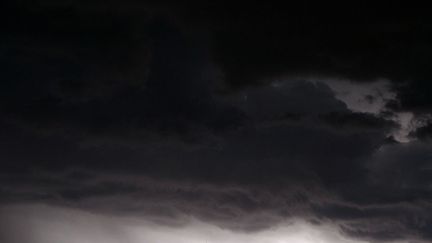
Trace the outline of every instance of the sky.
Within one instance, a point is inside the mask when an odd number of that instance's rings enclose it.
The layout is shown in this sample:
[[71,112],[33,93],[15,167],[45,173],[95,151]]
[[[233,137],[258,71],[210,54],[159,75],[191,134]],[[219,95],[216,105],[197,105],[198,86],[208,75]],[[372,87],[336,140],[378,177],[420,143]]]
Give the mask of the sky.
[[177,1],[17,0],[0,3],[0,242],[9,243],[264,243],[432,243],[432,71],[432,20],[427,8],[396,4],[337,4],[302,1],[282,5],[274,3],[235,3],[192,1],[187,3]]

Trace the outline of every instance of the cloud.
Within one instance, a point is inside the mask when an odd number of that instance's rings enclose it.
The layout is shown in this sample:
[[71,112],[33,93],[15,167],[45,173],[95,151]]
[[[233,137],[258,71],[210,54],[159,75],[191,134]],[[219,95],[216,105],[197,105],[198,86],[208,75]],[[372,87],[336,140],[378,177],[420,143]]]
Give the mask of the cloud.
[[411,136],[419,139],[428,141],[431,137],[432,133],[432,124],[427,122],[425,123],[427,124],[419,125],[419,127],[410,133]]
[[[187,223],[179,227],[155,224],[135,217],[108,217],[98,214],[93,214],[80,210],[73,210],[66,208],[41,205],[21,205],[10,207],[1,208],[3,217],[0,222],[2,229],[7,229],[2,239],[9,243],[27,242],[32,243],[46,243],[105,242],[112,243],[125,242],[129,243],[148,242],[162,243],[185,242],[264,242],[271,243],[275,242],[288,241],[296,243],[322,242],[351,243],[363,241],[350,240],[338,233],[334,226],[330,225],[315,226],[301,220],[288,221],[267,230],[250,233],[237,232],[217,227],[198,220],[192,217],[187,217]],[[28,234],[19,233],[24,229]]]
[[[331,223],[351,236],[362,238],[374,237],[374,231],[362,230],[369,222],[375,220],[402,222],[405,217],[398,217],[399,213],[386,214],[388,205],[404,202],[423,209],[422,204],[412,203],[397,193],[405,193],[395,186],[393,194],[383,194],[381,190],[387,183],[370,184],[371,168],[364,162],[375,156],[387,135],[386,130],[392,123],[370,114],[360,114],[350,111],[335,95],[328,86],[304,81],[292,81],[258,89],[246,90],[242,93],[223,96],[219,99],[244,115],[246,120],[242,125],[219,133],[196,132],[198,140],[179,142],[162,133],[123,144],[113,135],[110,139],[115,142],[100,142],[93,144],[86,144],[61,134],[39,135],[11,124],[7,130],[12,137],[20,131],[21,135],[13,137],[13,141],[2,148],[7,170],[0,175],[3,204],[18,203],[43,203],[81,209],[107,215],[133,215],[144,218],[156,224],[178,227],[184,223],[184,215],[190,215],[204,222],[231,230],[251,233],[269,228],[288,219],[299,218],[319,224]],[[319,118],[331,115],[333,111],[350,128],[342,129],[338,126],[329,126],[327,121]],[[280,121],[281,115],[302,112],[301,120]],[[381,203],[383,208],[364,212],[357,208]],[[399,232],[424,232],[402,223]],[[344,210],[338,207],[333,214],[334,204],[354,207],[344,214]],[[416,211],[407,210],[406,215],[418,215]],[[413,234],[403,233],[404,237],[413,238]],[[384,171],[378,178],[386,178]],[[121,119],[129,119],[124,114]]]
[[[331,230],[316,234],[328,243],[338,229],[348,237],[373,242],[400,240],[411,241],[431,241],[430,188],[430,145],[428,141],[430,101],[427,94],[430,65],[429,44],[425,41],[430,31],[421,24],[426,16],[416,11],[413,22],[399,20],[398,15],[383,19],[368,6],[342,11],[311,10],[307,5],[295,4],[290,8],[250,4],[242,6],[199,3],[188,7],[172,2],[142,4],[134,1],[119,3],[111,1],[102,8],[95,2],[67,1],[40,1],[31,5],[11,3],[1,18],[8,25],[1,43],[1,83],[0,156],[2,166],[0,191],[2,204],[48,204],[41,208],[15,207],[13,215],[3,211],[1,228],[14,227],[10,232],[18,232],[20,227],[34,229],[33,239],[21,239],[27,235],[1,234],[30,243],[40,232],[47,233],[37,225],[51,225],[59,218],[66,223],[50,236],[53,242],[67,241],[62,234],[81,234],[84,240],[109,242],[146,240],[145,236],[135,229],[125,232],[123,227],[113,226],[106,217],[136,216],[155,226],[146,232],[160,240],[192,233],[200,240],[207,238],[201,232],[216,232],[224,237],[252,242],[267,237],[278,243],[273,228],[287,221],[301,219],[307,227],[304,234],[294,234],[302,239],[317,228],[331,226]],[[107,222],[108,228],[86,225],[90,231],[75,222],[88,220],[96,225]],[[32,223],[14,221],[21,212],[22,219],[32,215]],[[189,216],[199,221],[190,229]],[[38,210],[48,213],[47,219]],[[49,239],[40,238],[38,243]]]
[[[6,101],[2,103],[3,116],[9,120],[45,133],[63,133],[68,136],[107,136],[143,136],[154,131],[169,133],[185,133],[199,127],[203,130],[222,130],[237,126],[242,120],[242,114],[216,98],[214,93],[218,82],[219,71],[212,61],[207,49],[200,44],[200,39],[188,34],[175,22],[145,14],[139,17],[95,10],[87,11],[72,9],[64,9],[65,14],[45,18],[59,9],[42,8],[40,12],[30,12],[32,31],[9,32],[2,47],[6,53],[2,58],[3,78],[8,81],[2,88],[3,96]],[[15,29],[28,28],[18,21]]]
[[398,127],[398,125],[393,121],[385,119],[384,118],[367,113],[359,113],[353,112],[341,113],[333,112],[325,114],[321,115],[321,117],[324,121],[333,126],[340,128],[349,127],[353,128],[366,129],[377,129],[383,131],[390,130]]

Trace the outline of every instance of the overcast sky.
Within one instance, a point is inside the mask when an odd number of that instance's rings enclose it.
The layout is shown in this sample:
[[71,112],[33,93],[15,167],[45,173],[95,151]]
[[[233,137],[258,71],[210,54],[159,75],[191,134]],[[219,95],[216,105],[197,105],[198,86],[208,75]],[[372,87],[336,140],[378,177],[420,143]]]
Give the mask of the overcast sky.
[[264,3],[233,4],[196,2],[184,4],[173,1],[21,0],[2,3],[0,13],[0,242],[11,243],[191,243],[286,243],[432,242],[432,19],[427,8],[393,4],[381,5],[335,5],[306,2],[283,5]]

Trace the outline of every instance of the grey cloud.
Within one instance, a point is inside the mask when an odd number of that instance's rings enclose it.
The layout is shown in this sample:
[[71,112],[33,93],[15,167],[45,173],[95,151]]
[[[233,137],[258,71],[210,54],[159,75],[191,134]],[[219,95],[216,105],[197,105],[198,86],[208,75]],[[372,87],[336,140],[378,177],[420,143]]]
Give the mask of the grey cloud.
[[333,126],[340,128],[345,128],[374,129],[384,131],[394,129],[398,127],[397,123],[391,120],[386,119],[382,117],[368,113],[352,112],[332,112],[330,113],[323,114],[319,117],[325,122]]
[[[219,133],[194,132],[200,139],[193,141],[173,143],[161,132],[153,142],[151,138],[136,140],[136,145],[113,143],[99,143],[85,147],[81,142],[60,135],[37,136],[33,133],[24,131],[21,137],[14,138],[17,144],[7,144],[2,155],[14,159],[6,162],[9,171],[1,175],[3,203],[30,202],[40,202],[79,208],[111,214],[133,214],[152,219],[156,222],[170,224],[182,224],[181,215],[191,215],[226,228],[244,231],[254,231],[267,228],[287,218],[301,217],[313,221],[338,220],[338,216],[312,210],[315,204],[323,207],[332,202],[344,203],[345,198],[352,199],[364,195],[356,192],[353,197],[346,191],[356,187],[364,191],[364,184],[368,177],[368,170],[362,162],[375,152],[385,137],[385,132],[378,130],[354,130],[342,132],[337,128],[323,124],[320,119],[314,119],[322,111],[315,106],[325,107],[329,111],[338,111],[350,114],[342,102],[337,100],[327,86],[300,81],[284,87],[272,87],[256,95],[251,95],[251,101],[245,109],[244,103],[239,104],[227,98],[221,100],[230,104],[244,114],[248,120],[242,126]],[[280,114],[299,112],[301,108],[307,120],[286,123],[278,121]],[[280,99],[278,108],[265,113],[254,112],[268,100],[273,104],[275,99]],[[21,145],[28,141],[26,156],[20,158]],[[197,146],[191,146],[197,141],[209,141]],[[254,101],[258,97],[263,97],[261,102]],[[145,181],[138,178],[150,178]]]

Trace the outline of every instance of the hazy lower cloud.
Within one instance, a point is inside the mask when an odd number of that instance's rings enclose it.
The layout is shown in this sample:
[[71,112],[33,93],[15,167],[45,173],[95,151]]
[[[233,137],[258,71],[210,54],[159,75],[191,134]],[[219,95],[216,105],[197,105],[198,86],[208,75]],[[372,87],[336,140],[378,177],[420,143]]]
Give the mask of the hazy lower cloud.
[[[2,208],[3,217],[0,223],[4,232],[2,240],[12,243],[24,242],[35,243],[50,243],[103,242],[115,243],[124,242],[130,243],[147,242],[165,243],[184,242],[275,242],[287,241],[296,243],[309,242],[322,242],[352,243],[364,241],[351,240],[339,233],[335,226],[318,226],[299,220],[292,220],[263,231],[249,233],[232,231],[214,226],[198,220],[192,217],[187,217],[184,225],[176,226],[162,225],[131,217],[111,217],[63,208],[40,205],[22,205],[12,207]],[[27,234],[19,233],[25,229]]]

